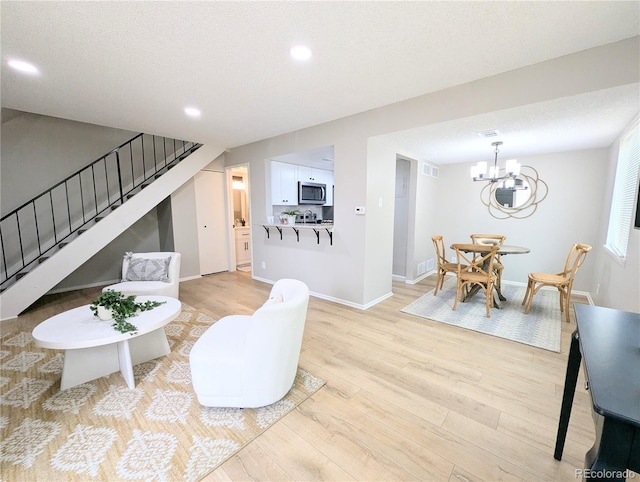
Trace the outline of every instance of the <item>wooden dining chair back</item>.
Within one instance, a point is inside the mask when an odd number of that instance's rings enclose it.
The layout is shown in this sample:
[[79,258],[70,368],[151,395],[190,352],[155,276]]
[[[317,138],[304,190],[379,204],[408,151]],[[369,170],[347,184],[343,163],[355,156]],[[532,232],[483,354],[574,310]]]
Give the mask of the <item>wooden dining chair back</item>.
[[494,272],[494,265],[499,245],[493,245],[479,248],[477,244],[455,244],[451,247],[455,249],[457,257],[457,287],[453,310],[456,310],[459,299],[465,297],[475,285],[484,292],[486,300],[486,317],[490,317],[490,309],[493,305],[494,296],[493,291],[497,278]]
[[[487,245],[496,245],[500,246],[504,245],[504,241],[506,240],[506,236],[498,234],[472,234],[470,235],[472,243],[476,244]],[[496,285],[501,289],[501,284],[502,274],[504,267],[501,260],[501,256],[497,253],[496,258],[494,265],[494,271],[497,277]]]
[[458,268],[456,263],[447,261],[446,256],[446,251],[443,236],[439,235],[434,235],[432,238],[437,259],[437,279],[436,286],[434,290],[434,296],[437,295],[438,290],[442,288],[446,274],[449,273],[456,273]]
[[503,245],[506,239],[506,235],[492,234],[471,234],[470,236],[474,244],[491,245]]
[[577,271],[584,262],[587,254],[592,248],[590,245],[579,243],[572,245],[565,263],[563,271],[555,274],[543,273],[529,273],[527,288],[522,304],[526,304],[525,313],[529,313],[534,295],[544,286],[550,286],[558,289],[560,297],[560,309],[564,316],[566,322],[570,322],[569,306],[573,282]]

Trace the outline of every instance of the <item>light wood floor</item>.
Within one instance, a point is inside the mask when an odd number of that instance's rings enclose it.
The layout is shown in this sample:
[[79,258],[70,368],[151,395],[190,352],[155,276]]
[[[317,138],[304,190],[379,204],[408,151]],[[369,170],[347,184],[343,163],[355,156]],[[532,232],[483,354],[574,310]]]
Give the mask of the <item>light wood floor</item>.
[[[576,480],[575,469],[582,469],[585,454],[595,439],[588,396],[580,376],[562,462],[553,459],[553,452],[570,338],[576,324],[562,322],[562,353],[558,354],[401,313],[400,309],[434,287],[433,277],[415,285],[393,282],[394,296],[365,311],[314,298],[310,299],[300,366],[325,379],[328,384],[207,477],[205,481],[276,480],[376,481],[381,480],[462,481],[565,481]],[[266,300],[271,285],[252,280],[249,272],[221,273],[181,283],[180,300],[217,318],[234,313],[251,313]],[[44,297],[16,320],[2,325],[2,331],[33,328],[37,323],[58,312],[93,301],[99,290],[95,288]]]

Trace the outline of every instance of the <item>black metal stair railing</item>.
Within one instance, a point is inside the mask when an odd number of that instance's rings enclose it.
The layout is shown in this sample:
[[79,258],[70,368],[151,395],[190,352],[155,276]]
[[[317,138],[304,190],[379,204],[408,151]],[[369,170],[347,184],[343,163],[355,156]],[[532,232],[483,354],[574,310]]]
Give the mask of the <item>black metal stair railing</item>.
[[199,148],[202,144],[146,134],[139,134],[55,185],[0,219],[0,234],[1,266],[0,289],[4,290],[38,263],[44,261],[54,248],[61,246],[89,228],[92,223],[100,220],[106,212],[119,206],[136,193]]

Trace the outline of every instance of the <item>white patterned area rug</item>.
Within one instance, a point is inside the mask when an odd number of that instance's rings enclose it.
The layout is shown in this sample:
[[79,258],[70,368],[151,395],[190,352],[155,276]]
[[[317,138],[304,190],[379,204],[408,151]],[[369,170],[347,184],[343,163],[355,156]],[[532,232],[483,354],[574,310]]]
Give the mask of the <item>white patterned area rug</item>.
[[456,311],[452,310],[455,298],[456,284],[452,280],[445,282],[444,288],[435,297],[432,290],[400,310],[403,312],[440,322],[514,341],[560,353],[561,327],[561,314],[559,306],[559,295],[557,290],[540,290],[535,296],[529,313],[525,314],[521,303],[527,288],[504,284],[501,291],[508,300],[501,303],[502,309],[491,308],[491,318],[486,318],[485,295],[480,291],[468,302],[458,302]]
[[135,388],[129,390],[119,372],[63,391],[59,390],[63,357],[62,352],[37,347],[29,332],[19,332],[5,335],[0,342],[0,427],[2,434],[0,445],[0,480],[5,481],[197,481],[212,471],[322,387],[326,382],[299,368],[293,387],[283,399],[269,406],[257,409],[226,409],[201,407],[191,385],[188,354],[195,341],[215,320],[185,304],[178,318],[165,327],[171,346],[170,355],[134,366]]

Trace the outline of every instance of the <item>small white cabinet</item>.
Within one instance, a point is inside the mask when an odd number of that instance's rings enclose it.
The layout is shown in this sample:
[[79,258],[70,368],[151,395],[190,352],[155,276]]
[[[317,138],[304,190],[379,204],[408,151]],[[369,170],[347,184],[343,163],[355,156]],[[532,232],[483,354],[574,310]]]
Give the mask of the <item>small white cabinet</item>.
[[297,181],[308,182],[315,182],[319,183],[319,176],[317,170],[307,166],[298,165],[297,168]]
[[305,182],[326,183],[327,178],[327,174],[331,174],[332,178],[332,171],[321,169],[314,168],[306,166],[298,165],[297,168],[297,180]]
[[297,170],[298,166],[291,164],[284,163],[276,161],[271,161],[271,194],[272,204],[277,205],[298,205],[297,180]]
[[326,206],[333,206],[333,197],[334,175],[333,171],[305,166],[285,163],[277,161],[271,161],[271,205],[298,205],[298,182],[313,182],[327,185]]
[[236,265],[240,265],[247,264],[251,262],[251,235],[249,227],[236,227],[235,230],[236,258]]

